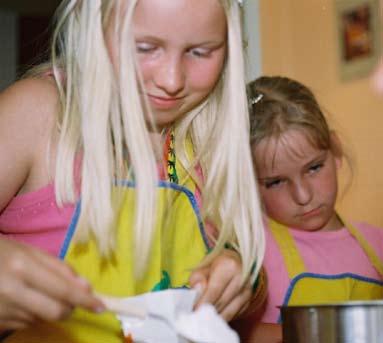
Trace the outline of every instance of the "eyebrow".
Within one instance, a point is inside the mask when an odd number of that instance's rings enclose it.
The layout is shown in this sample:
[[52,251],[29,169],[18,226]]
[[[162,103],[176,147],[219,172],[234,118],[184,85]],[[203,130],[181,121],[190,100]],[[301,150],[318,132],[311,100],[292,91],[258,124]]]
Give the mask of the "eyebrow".
[[275,176],[262,178],[258,178],[258,182],[268,182],[277,180],[282,178],[283,177],[277,175]]
[[[228,40],[219,38],[212,37],[212,39],[204,41],[200,41],[190,42],[189,46],[201,46],[214,45],[214,47],[218,48],[226,45]],[[154,43],[162,44],[166,43],[166,39],[162,39],[161,37],[154,36],[150,34],[141,33],[136,33],[138,34],[134,35],[134,41],[139,42],[147,40]]]
[[314,158],[304,165],[304,168],[306,168],[313,164],[314,163],[320,161],[318,160],[323,160],[327,158],[328,150],[325,150],[323,151]]

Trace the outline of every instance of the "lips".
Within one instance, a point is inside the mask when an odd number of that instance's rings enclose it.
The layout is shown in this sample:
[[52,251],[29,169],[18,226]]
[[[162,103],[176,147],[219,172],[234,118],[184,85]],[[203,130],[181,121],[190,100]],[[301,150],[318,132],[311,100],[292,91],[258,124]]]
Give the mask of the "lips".
[[150,103],[154,108],[161,109],[172,109],[179,106],[183,98],[184,97],[164,97],[152,95],[148,94],[148,99]]
[[312,217],[317,215],[320,214],[321,210],[321,206],[318,207],[303,213],[302,215],[301,213],[301,217],[306,218]]

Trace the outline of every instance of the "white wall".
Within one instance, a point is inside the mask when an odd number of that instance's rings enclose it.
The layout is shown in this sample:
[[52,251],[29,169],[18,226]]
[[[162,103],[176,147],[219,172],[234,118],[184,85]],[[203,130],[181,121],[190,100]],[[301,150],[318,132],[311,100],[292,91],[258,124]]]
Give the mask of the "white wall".
[[16,12],[5,10],[0,10],[0,40],[1,44],[0,53],[0,90],[2,90],[16,79],[17,67],[17,59],[18,43],[17,34],[18,36],[17,27],[17,16]]
[[261,75],[261,67],[262,63],[261,58],[260,24],[259,11],[259,0],[244,0],[244,26],[245,38],[248,44],[246,54],[247,66],[246,76],[247,74],[247,81],[252,80]]

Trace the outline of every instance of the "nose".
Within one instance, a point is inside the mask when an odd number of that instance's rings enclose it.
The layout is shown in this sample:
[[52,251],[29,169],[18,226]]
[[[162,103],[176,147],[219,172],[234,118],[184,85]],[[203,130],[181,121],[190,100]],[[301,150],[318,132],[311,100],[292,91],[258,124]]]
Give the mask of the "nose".
[[294,182],[291,186],[291,191],[293,199],[297,204],[302,205],[307,205],[312,200],[313,192],[309,182],[308,182],[304,180]]
[[154,77],[154,81],[157,87],[162,90],[167,94],[172,96],[176,95],[181,91],[182,91],[185,85],[185,73],[183,64],[182,57],[175,54],[164,55],[164,57],[161,64],[157,70],[156,74]]

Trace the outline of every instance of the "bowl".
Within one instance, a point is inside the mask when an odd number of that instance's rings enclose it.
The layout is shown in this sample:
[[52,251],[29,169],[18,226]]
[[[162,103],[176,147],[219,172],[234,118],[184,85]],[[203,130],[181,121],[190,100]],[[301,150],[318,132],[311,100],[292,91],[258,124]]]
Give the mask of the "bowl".
[[281,306],[282,321],[283,342],[290,343],[383,343],[383,301],[379,300],[375,301],[352,301],[348,302],[314,305],[292,306]]

